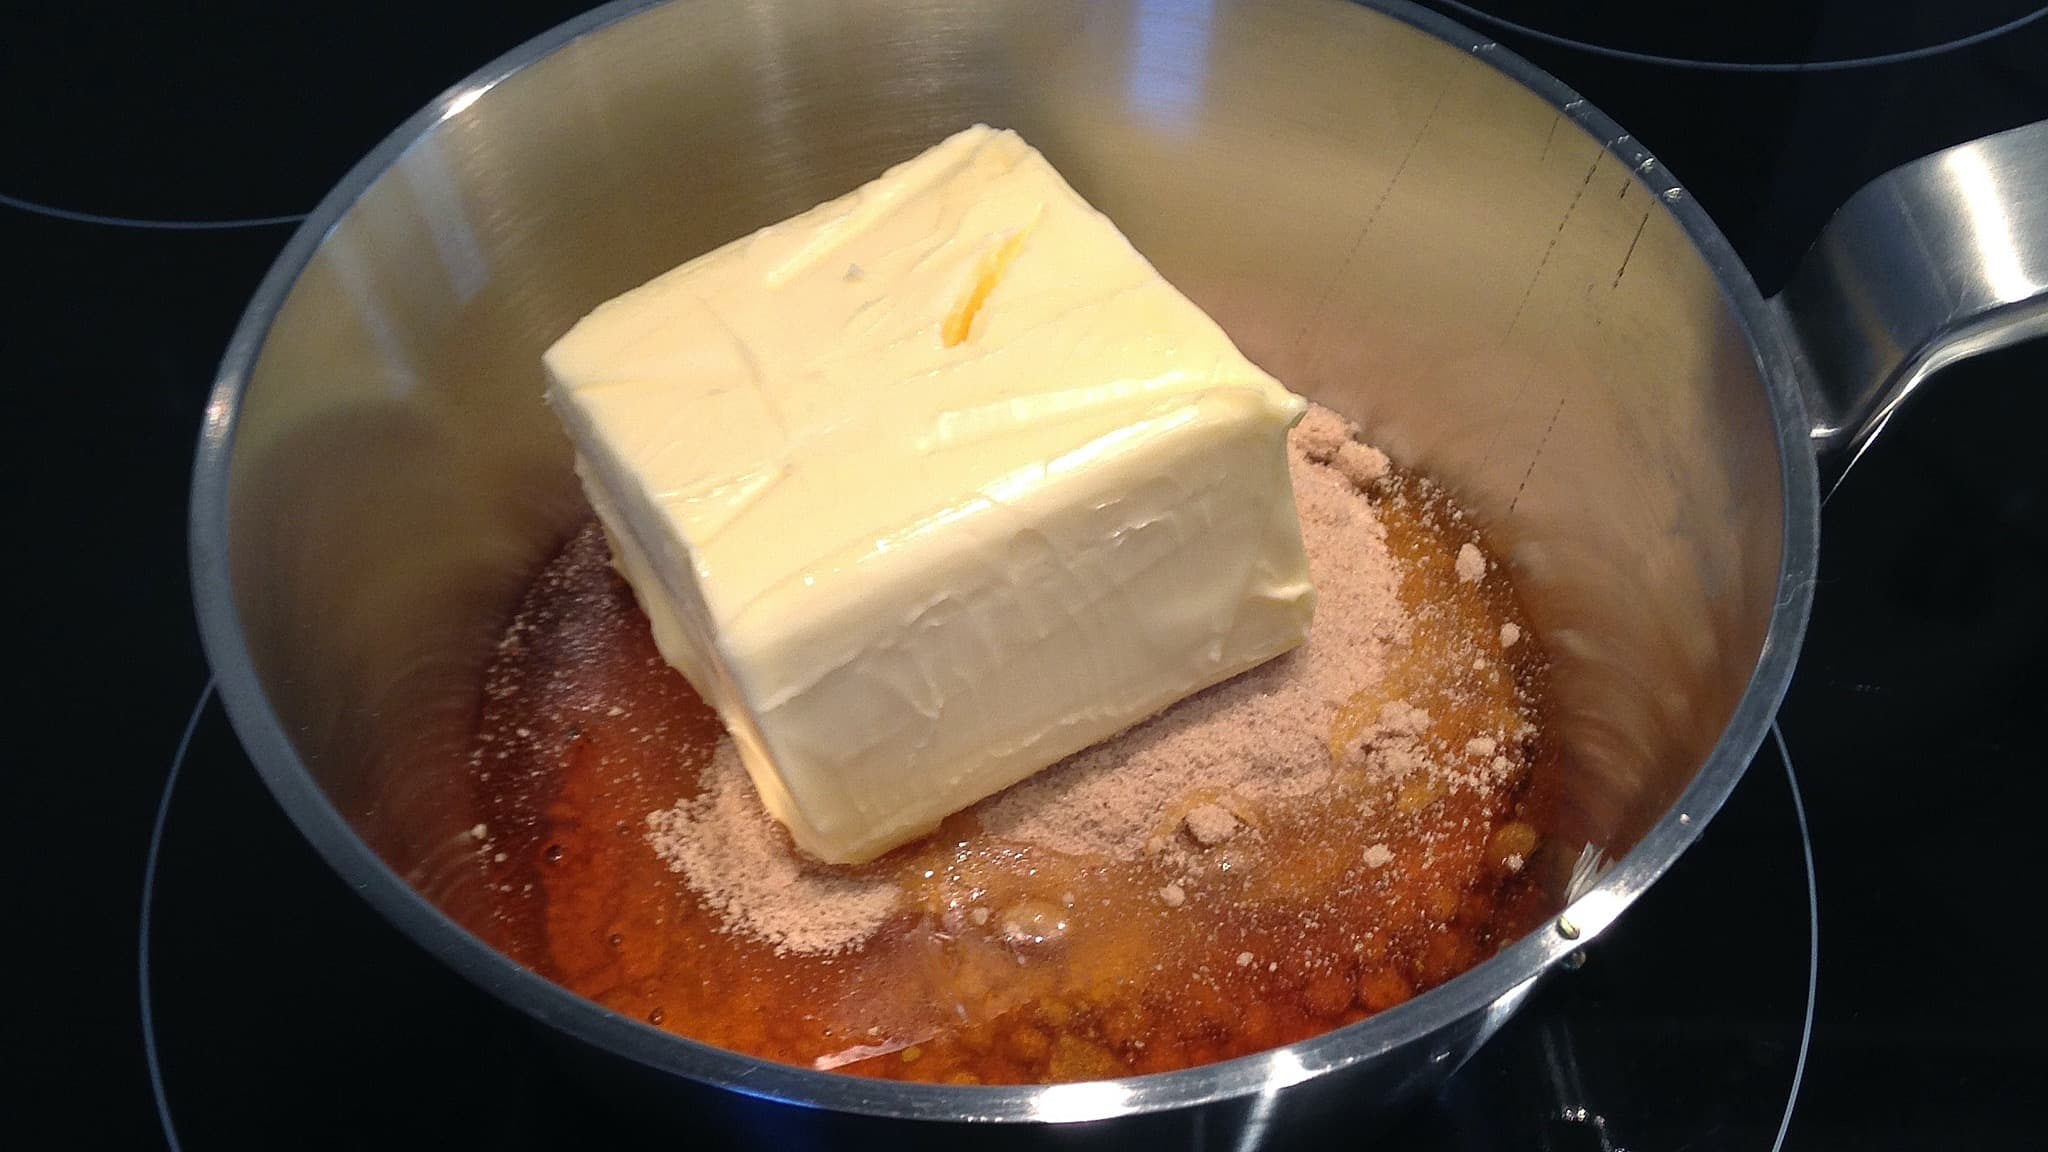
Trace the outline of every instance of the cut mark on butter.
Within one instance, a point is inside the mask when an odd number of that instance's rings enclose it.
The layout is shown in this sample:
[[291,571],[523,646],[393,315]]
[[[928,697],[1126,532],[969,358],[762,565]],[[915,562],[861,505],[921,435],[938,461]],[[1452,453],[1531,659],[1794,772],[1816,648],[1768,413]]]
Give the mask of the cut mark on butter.
[[1021,250],[1032,229],[1031,224],[1011,234],[1001,245],[983,253],[978,262],[974,278],[969,288],[941,323],[942,346],[949,348],[962,344],[969,336],[974,322],[991,294]]

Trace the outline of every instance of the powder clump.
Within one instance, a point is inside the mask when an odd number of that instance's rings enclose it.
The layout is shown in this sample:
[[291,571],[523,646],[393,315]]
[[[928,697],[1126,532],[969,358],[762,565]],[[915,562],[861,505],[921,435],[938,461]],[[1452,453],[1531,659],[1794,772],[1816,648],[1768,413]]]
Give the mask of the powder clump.
[[1340,446],[1330,461],[1331,466],[1361,489],[1370,487],[1386,477],[1391,472],[1391,461],[1381,450],[1357,441],[1350,441]]
[[1346,445],[1357,442],[1355,427],[1333,411],[1320,405],[1313,405],[1290,433],[1290,448],[1304,456],[1312,463],[1329,464]]
[[1215,846],[1232,838],[1239,830],[1240,825],[1236,816],[1223,806],[1207,802],[1191,809],[1185,818],[1185,825],[1191,837],[1199,844],[1205,847]]
[[1462,582],[1475,583],[1484,576],[1487,568],[1487,562],[1483,554],[1476,545],[1468,542],[1462,545],[1456,557],[1455,566],[1458,577]]

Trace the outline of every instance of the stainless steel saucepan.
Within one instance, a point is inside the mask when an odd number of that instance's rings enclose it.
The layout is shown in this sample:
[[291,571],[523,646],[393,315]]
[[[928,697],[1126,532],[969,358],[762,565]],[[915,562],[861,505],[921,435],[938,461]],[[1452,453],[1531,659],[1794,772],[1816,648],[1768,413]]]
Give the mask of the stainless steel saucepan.
[[[1818,532],[1818,459],[1848,460],[1922,378],[1959,357],[2048,330],[2048,124],[2019,129],[1912,163],[1863,190],[1829,226],[1786,292],[1764,299],[1713,224],[1654,157],[1563,85],[1483,38],[1400,0],[683,0],[596,10],[494,62],[403,124],[332,191],[275,262],[229,345],[206,416],[192,498],[192,560],[203,635],[233,724],[277,800],[333,868],[401,931],[592,1060],[630,1101],[759,1134],[951,1139],[969,1122],[977,1139],[1279,1139],[1333,1115],[1364,1121],[1446,1075],[1500,1024],[1540,974],[1619,915],[1692,842],[1745,769],[1788,682],[1808,614]],[[1586,845],[1612,866],[1568,895],[1559,867],[1557,919],[1449,984],[1358,1025],[1258,1055],[1166,1075],[1049,1087],[959,1087],[870,1082],[765,1062],[686,1041],[602,1009],[522,969],[456,925],[481,897],[462,831],[477,820],[461,766],[484,663],[522,584],[583,511],[564,438],[541,402],[540,352],[590,307],[694,255],[838,194],[975,120],[1019,129],[1258,361],[1296,389],[1360,421],[1376,444],[1447,482],[1501,549],[1550,653],[1568,760],[1560,860]]]

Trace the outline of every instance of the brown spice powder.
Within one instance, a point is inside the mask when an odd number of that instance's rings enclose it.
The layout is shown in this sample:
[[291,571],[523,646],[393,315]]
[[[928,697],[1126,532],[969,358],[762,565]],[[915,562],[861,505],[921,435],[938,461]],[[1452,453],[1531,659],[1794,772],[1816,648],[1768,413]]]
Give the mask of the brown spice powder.
[[[1290,436],[1290,468],[1317,607],[1306,642],[1294,651],[1191,698],[978,804],[972,811],[987,835],[1071,856],[1134,860],[1178,837],[1185,823],[1197,848],[1229,837],[1241,821],[1256,830],[1260,807],[1311,793],[1331,779],[1329,733],[1340,706],[1378,679],[1388,647],[1402,641],[1409,623],[1399,600],[1400,575],[1387,549],[1385,534],[1363,490],[1387,474],[1386,457],[1356,441],[1352,427],[1327,409],[1314,406]],[[744,931],[792,952],[829,953],[857,947],[885,922],[904,896],[882,869],[839,869],[805,860],[762,807],[729,740],[724,742],[705,770],[700,794],[648,817],[652,847],[721,918],[727,931]],[[1177,905],[1171,889],[1161,899]]]
[[901,893],[885,875],[819,863],[798,852],[785,830],[766,813],[731,739],[722,739],[704,772],[700,795],[647,816],[650,840],[671,871],[678,872],[721,917],[725,929],[745,931],[775,945],[778,952],[832,953],[855,947],[883,923],[899,901]]
[[1318,601],[1308,637],[1298,649],[1180,703],[1113,739],[1092,747],[986,801],[977,812],[994,835],[1072,855],[1136,859],[1156,837],[1172,837],[1191,807],[1227,797],[1248,810],[1305,794],[1329,780],[1329,729],[1340,705],[1378,677],[1384,653],[1407,625],[1398,597],[1400,577],[1386,549],[1384,530],[1355,484],[1328,464],[1352,438],[1351,427],[1329,410],[1315,406],[1290,436],[1292,479],[1308,562]]

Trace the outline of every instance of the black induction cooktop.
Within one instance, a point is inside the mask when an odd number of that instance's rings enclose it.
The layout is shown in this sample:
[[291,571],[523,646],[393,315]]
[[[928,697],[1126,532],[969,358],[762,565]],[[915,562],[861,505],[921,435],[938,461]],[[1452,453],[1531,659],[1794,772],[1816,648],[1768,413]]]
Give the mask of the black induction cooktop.
[[[31,1147],[579,1146],[628,1138],[679,1141],[563,1087],[529,1027],[400,938],[319,863],[264,792],[210,694],[189,607],[184,560],[184,487],[212,368],[243,303],[301,212],[392,126],[470,69],[578,11],[576,2],[272,5],[238,1],[196,9],[40,9],[11,14],[0,38],[0,94],[9,132],[0,159],[0,250],[16,290],[4,324],[14,506],[26,516],[11,563],[27,649],[7,770],[9,1042],[16,1070],[0,1093],[0,1118]],[[1800,670],[1773,737],[1700,842],[1623,920],[1540,987],[1525,1010],[1388,1140],[1389,1147],[1431,1149],[2034,1148],[2048,1013],[2029,991],[2045,757],[2032,707],[2043,698],[2048,494],[2035,445],[2048,417],[2048,345],[2037,343],[1951,369],[1906,410],[1829,501],[1815,615]],[[1915,155],[2048,115],[2048,25],[2026,0],[1832,0],[1515,3],[1440,4],[1551,69],[1637,134],[1714,213],[1767,292],[1780,282],[1828,212],[1864,180]]]

